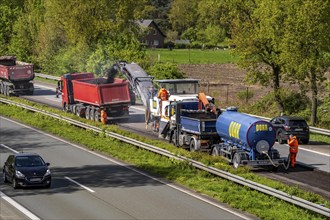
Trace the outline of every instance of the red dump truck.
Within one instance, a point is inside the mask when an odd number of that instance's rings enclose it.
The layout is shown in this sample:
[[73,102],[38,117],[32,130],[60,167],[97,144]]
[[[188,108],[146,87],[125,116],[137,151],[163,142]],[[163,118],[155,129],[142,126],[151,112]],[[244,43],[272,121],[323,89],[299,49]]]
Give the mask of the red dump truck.
[[106,78],[94,78],[94,73],[74,73],[70,74],[64,74],[59,82],[60,91],[62,92],[62,104],[63,110],[74,113],[78,116],[97,121],[101,121],[101,111],[103,110],[106,112],[108,120],[121,119],[127,119],[129,116],[130,95],[128,82],[125,80],[116,78],[109,80]]
[[0,93],[4,94],[8,96],[12,95],[27,94],[32,95],[34,90],[33,82],[34,76],[33,65],[28,63],[24,63],[16,60],[16,56],[0,56]]

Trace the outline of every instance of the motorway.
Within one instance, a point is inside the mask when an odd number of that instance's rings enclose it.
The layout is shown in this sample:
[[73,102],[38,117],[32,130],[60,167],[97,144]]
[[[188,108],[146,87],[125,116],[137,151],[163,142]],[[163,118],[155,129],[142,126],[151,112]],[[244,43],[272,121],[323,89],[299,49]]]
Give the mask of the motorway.
[[[8,206],[7,201],[3,201],[3,195],[10,198],[20,205],[16,207],[26,215],[26,219],[158,219],[248,219],[253,217],[243,214],[213,200],[176,185],[152,176],[131,166],[88,150],[81,147],[16,122],[0,117],[0,161],[2,165],[10,153],[19,152],[35,152],[41,155],[50,165],[52,173],[52,185],[50,189],[38,188],[14,190],[9,184],[0,184],[1,198],[0,202],[1,212],[10,213],[11,209],[3,208]],[[0,215],[3,220],[7,216]],[[17,211],[18,216],[23,214]]]
[[[299,145],[299,152],[297,156],[297,161],[301,164],[329,173],[330,171],[330,145],[314,142],[311,139],[310,144],[306,145]],[[24,96],[29,99],[37,101],[57,108],[61,108],[61,98],[55,98],[55,86],[39,83],[35,83],[35,94],[32,96]],[[130,117],[129,121],[122,125],[137,132],[146,130],[144,120],[144,107],[140,105],[135,106],[130,106]],[[279,150],[281,156],[286,158],[289,152],[286,144],[282,144],[275,143],[274,147]],[[150,133],[152,133],[149,126]],[[157,138],[157,135],[154,136]]]

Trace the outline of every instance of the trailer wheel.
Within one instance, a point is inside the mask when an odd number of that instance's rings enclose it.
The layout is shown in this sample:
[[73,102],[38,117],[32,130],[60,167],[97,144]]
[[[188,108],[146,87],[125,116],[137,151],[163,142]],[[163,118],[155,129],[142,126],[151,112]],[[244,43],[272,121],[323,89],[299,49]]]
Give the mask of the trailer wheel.
[[212,153],[212,156],[219,156],[219,149],[217,147],[213,147],[212,151],[211,155]]
[[233,162],[233,166],[236,170],[238,168],[241,162],[241,157],[239,153],[235,153],[233,157],[232,164]]

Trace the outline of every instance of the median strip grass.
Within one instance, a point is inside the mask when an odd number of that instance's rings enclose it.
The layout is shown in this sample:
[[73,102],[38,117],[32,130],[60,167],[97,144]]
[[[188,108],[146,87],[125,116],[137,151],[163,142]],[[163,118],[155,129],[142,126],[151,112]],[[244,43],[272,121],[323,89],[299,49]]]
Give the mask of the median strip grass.
[[[66,139],[72,142],[83,145],[92,150],[101,152],[132,164],[151,173],[160,175],[170,180],[188,187],[196,191],[210,196],[233,207],[255,215],[263,219],[325,219],[325,217],[287,203],[281,200],[271,197],[250,189],[212,175],[206,172],[191,167],[188,163],[176,161],[167,158],[147,151],[105,136],[106,135],[88,131],[72,126],[64,122],[38,113],[34,113],[14,106],[0,104],[0,114],[20,121]],[[321,197],[312,193],[306,192],[296,187],[291,187],[275,181],[264,178],[252,173],[245,167],[235,170],[225,163],[220,157],[216,158],[202,153],[192,153],[172,146],[161,141],[154,140],[150,140],[120,129],[115,125],[105,126],[98,123],[79,118],[79,120],[98,126],[105,130],[119,133],[171,151],[177,154],[185,156],[215,167],[232,172],[246,178],[308,200],[315,203],[324,204],[329,208],[329,202]],[[62,112],[58,110],[17,98],[9,98],[18,101],[19,101],[47,111],[78,119],[76,116]]]

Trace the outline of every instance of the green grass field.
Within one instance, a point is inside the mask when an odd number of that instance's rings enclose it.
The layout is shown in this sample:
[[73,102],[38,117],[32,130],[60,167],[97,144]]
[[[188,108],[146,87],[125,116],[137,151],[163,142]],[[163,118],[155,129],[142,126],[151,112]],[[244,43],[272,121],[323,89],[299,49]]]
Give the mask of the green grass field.
[[151,50],[147,50],[147,53],[154,62],[168,62],[180,64],[216,64],[233,63],[237,63],[238,57],[233,54],[231,50],[212,50],[190,49],[175,49],[171,50],[167,49],[153,49]]

